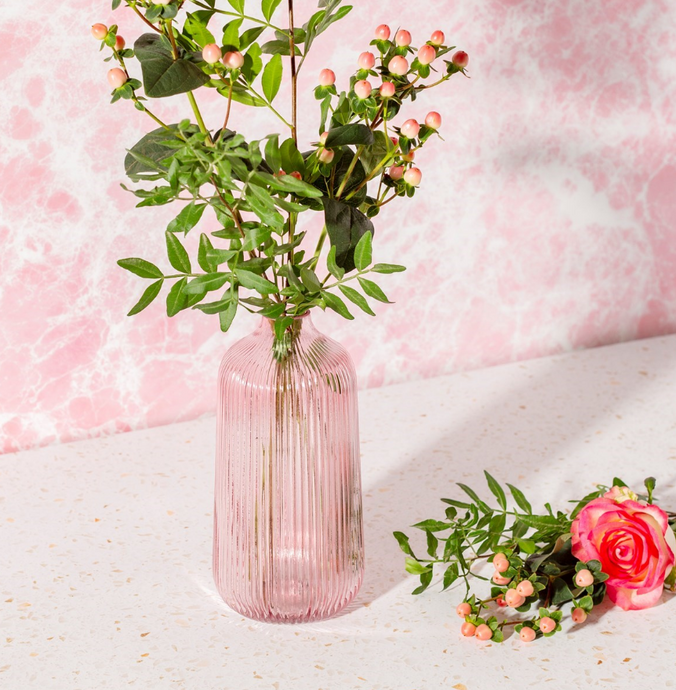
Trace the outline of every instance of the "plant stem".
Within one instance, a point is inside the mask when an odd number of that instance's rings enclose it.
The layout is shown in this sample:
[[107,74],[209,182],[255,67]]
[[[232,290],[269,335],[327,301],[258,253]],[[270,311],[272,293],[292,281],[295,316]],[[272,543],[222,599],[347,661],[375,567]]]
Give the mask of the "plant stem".
[[289,28],[289,37],[290,59],[291,70],[292,92],[292,138],[297,145],[297,75],[296,66],[295,43],[295,38],[294,9],[293,0],[288,0]]
[[136,2],[135,4],[130,5],[134,11],[150,28],[159,33],[162,33],[162,31],[148,20],[138,9],[136,6]]
[[318,263],[325,242],[328,235],[327,227],[325,224],[318,239],[316,250],[314,254],[312,262],[309,269],[314,270]]
[[255,96],[261,100],[289,129],[293,130],[293,125],[286,120],[272,105],[247,82],[246,81],[243,85]]
[[198,123],[200,130],[203,134],[209,135],[208,129],[207,129],[193,93],[190,91],[186,93]]
[[361,145],[363,146],[359,146],[342,181],[335,198],[339,199],[342,195],[349,179],[355,168],[357,163],[363,152],[366,146]]
[[232,99],[233,85],[232,78],[231,76],[228,97],[228,101],[225,119],[222,129],[223,134],[227,128],[231,111]]

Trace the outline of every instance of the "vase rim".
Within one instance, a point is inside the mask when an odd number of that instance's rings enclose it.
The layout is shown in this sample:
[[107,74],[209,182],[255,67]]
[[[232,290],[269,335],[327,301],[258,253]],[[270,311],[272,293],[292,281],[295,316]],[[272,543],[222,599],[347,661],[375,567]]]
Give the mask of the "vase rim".
[[[310,317],[310,312],[309,310],[304,313],[300,315],[291,317],[294,321],[298,321],[303,320]],[[262,317],[265,321],[274,323],[276,319],[265,316]]]

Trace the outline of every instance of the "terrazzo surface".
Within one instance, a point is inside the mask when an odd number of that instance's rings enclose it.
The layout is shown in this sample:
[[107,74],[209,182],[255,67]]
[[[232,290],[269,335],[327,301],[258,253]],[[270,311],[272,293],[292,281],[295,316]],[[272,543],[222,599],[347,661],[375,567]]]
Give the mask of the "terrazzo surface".
[[461,639],[454,607],[463,595],[457,588],[443,594],[438,582],[420,597],[410,596],[417,581],[405,573],[403,556],[391,534],[425,518],[444,516],[439,497],[460,497],[455,481],[463,481],[486,493],[481,476],[484,467],[501,480],[518,484],[529,497],[564,508],[565,501],[618,474],[636,485],[648,474],[655,474],[663,504],[676,505],[676,335],[368,391],[360,394],[367,562],[366,580],[357,598],[341,616],[330,621],[293,627],[255,623],[229,610],[218,598],[211,577],[212,484],[215,426],[214,418],[2,456],[0,462],[0,686],[1,690],[127,688],[180,688],[206,690],[401,690],[513,688],[599,688],[674,687],[673,629],[676,622],[676,602],[665,595],[660,605],[646,612],[626,612],[604,605],[585,625],[528,646],[511,637],[502,645]]

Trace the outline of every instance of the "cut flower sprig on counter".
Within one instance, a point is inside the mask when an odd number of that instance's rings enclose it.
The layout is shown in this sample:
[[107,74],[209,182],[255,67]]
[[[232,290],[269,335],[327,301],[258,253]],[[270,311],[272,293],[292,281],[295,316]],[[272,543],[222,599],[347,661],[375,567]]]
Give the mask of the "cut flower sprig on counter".
[[[673,592],[676,585],[676,513],[666,512],[653,502],[655,478],[645,479],[645,495],[637,495],[619,478],[614,479],[611,487],[599,485],[595,491],[576,501],[572,512],[554,511],[548,502],[542,515],[534,513],[531,504],[517,487],[507,484],[514,506],[509,508],[506,491],[495,478],[485,471],[488,486],[499,507],[488,505],[471,487],[458,483],[470,501],[441,498],[446,505],[445,520],[428,519],[412,526],[426,534],[428,558],[419,558],[414,552],[408,536],[398,530],[394,535],[406,557],[406,571],[420,576],[420,584],[412,594],[420,594],[431,585],[436,567],[443,567],[443,591],[460,580],[464,585],[466,595],[455,611],[463,620],[460,631],[463,636],[485,641],[503,642],[506,628],[512,627],[524,643],[540,637],[551,637],[560,631],[564,613],[568,612],[573,623],[582,624],[594,607],[607,597],[624,610],[648,608],[658,603],[665,588]],[[489,581],[477,570],[486,561],[494,567],[489,597],[481,598],[473,591],[472,580]]]
[[[448,45],[444,33],[436,29],[418,49],[406,28],[393,31],[385,23],[377,27],[369,46],[354,58],[354,71],[342,90],[331,66],[321,65],[314,94],[317,133],[308,135],[298,129],[298,112],[303,94],[298,94],[298,78],[312,49],[326,30],[353,10],[341,0],[318,0],[318,9],[298,23],[293,0],[228,0],[219,6],[216,0],[113,0],[113,10],[124,5],[134,11],[144,31],[130,47],[115,25],[93,24],[91,32],[114,65],[107,71],[112,103],[128,101],[151,119],[155,128],[130,148],[124,164],[129,179],[142,185],[131,189],[141,208],[181,202],[181,208],[164,232],[169,270],[137,257],[120,259],[119,266],[150,282],[129,316],[146,309],[169,284],[165,307],[170,318],[189,307],[219,317],[222,330],[227,332],[240,308],[275,321],[276,356],[287,354],[293,319],[315,308],[330,309],[351,320],[350,304],[373,316],[372,300],[389,304],[389,299],[373,278],[406,270],[399,264],[373,262],[374,218],[392,201],[414,197],[424,178],[418,159],[421,150],[433,141],[441,141],[442,115],[435,110],[421,110],[420,98],[458,73],[467,76],[468,54]],[[270,110],[279,126],[248,141],[241,133],[241,115],[232,108],[233,103]],[[163,122],[151,101],[184,94],[190,116],[176,122]],[[220,121],[208,124],[197,102],[205,88],[217,92],[225,99]],[[201,234],[195,263],[182,242],[209,211],[221,227]],[[323,215],[323,231],[308,240],[301,218],[310,210]],[[282,112],[277,96],[287,90],[291,112]]]

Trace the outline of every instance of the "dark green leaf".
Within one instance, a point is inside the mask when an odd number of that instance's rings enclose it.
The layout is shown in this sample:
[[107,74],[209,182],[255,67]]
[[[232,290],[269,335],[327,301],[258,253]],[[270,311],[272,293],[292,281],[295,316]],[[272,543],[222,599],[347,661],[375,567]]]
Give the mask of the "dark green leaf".
[[453,563],[449,565],[444,573],[443,582],[443,590],[445,590],[449,587],[458,579],[459,575],[458,565],[457,563]]
[[220,327],[223,332],[227,332],[232,324],[237,312],[238,305],[238,301],[235,297],[231,302],[229,306],[226,310],[220,312],[219,315]]
[[360,211],[339,200],[324,197],[322,201],[325,211],[325,222],[331,243],[336,249],[335,263],[349,273],[355,269],[355,248],[363,236],[367,233],[374,233],[373,223]]
[[235,273],[240,284],[245,288],[255,290],[262,294],[268,294],[277,293],[279,290],[275,285],[266,279],[250,271],[236,268]]
[[119,266],[143,278],[160,278],[164,275],[161,270],[153,264],[145,260],[138,258],[128,258],[116,261]]
[[655,488],[656,484],[656,479],[653,477],[646,478],[644,483],[648,493],[648,502],[650,505],[653,501],[653,492]]
[[345,274],[345,271],[337,265],[335,260],[336,254],[336,246],[331,246],[327,259],[327,267],[332,276],[339,280],[341,280]]
[[305,171],[305,163],[302,155],[298,150],[297,146],[292,138],[289,138],[283,142],[280,148],[282,163],[282,169],[289,175],[293,172],[299,172],[302,176]]
[[157,34],[144,34],[136,40],[134,47],[135,54],[141,63],[145,93],[149,98],[161,98],[188,92],[200,87],[210,81],[210,77],[203,72],[197,65],[184,59],[174,60],[170,50]]
[[316,274],[311,268],[303,267],[300,271],[300,278],[303,284],[311,294],[321,292],[322,287],[321,283]]
[[282,162],[279,144],[279,135],[276,134],[269,137],[265,149],[265,158],[268,165],[272,170],[275,175],[281,168]]
[[231,274],[214,272],[197,277],[188,283],[184,290],[188,294],[204,294],[207,292],[219,289],[227,282],[231,279]]
[[523,493],[517,488],[511,484],[507,483],[507,485],[518,507],[522,510],[529,514],[532,514],[532,509],[531,505],[528,501]]
[[365,293],[370,297],[384,303],[391,303],[380,287],[376,283],[359,276],[358,281]]
[[369,146],[375,143],[373,132],[370,127],[362,124],[349,124],[329,130],[328,136],[325,145],[328,148],[335,148],[339,146],[356,145],[360,145]]
[[421,585],[412,591],[412,595],[418,595],[425,591],[428,587],[432,580],[433,576],[433,570],[428,570],[430,571],[420,574]]
[[184,291],[187,282],[187,278],[182,278],[173,285],[167,296],[166,307],[168,316],[173,317],[182,310],[186,306],[187,296]]
[[412,525],[412,526],[418,529],[435,532],[444,531],[452,528],[452,525],[446,522],[434,520],[435,519],[428,519]]
[[348,286],[340,285],[339,288],[345,297],[355,304],[366,313],[372,316],[375,316],[375,314],[364,297],[354,289]]
[[490,490],[496,498],[500,507],[505,511],[507,507],[506,496],[504,491],[498,482],[484,469],[484,472],[488,486]]
[[161,165],[162,161],[174,155],[175,149],[164,144],[164,142],[173,141],[179,142],[177,125],[170,125],[170,131],[160,128],[153,130],[136,143],[128,153],[124,162],[126,175],[135,180],[139,175],[157,172],[158,167],[162,170],[166,170],[166,166]]
[[150,305],[160,292],[163,284],[163,280],[158,280],[150,285],[144,292],[140,299],[127,315],[128,316],[132,316],[140,312]]
[[492,512],[489,506],[479,498],[475,491],[468,486],[462,483],[456,483],[466,494],[470,496],[476,504],[484,513],[488,513]]
[[173,233],[182,231],[185,235],[198,224],[206,208],[206,204],[196,204],[192,202],[183,208],[176,218],[169,223],[167,230]]
[[322,296],[325,302],[326,306],[330,308],[348,320],[353,320],[354,316],[349,311],[344,302],[338,297],[328,292],[322,292]]
[[178,239],[173,233],[167,231],[165,233],[168,257],[171,264],[176,270],[182,273],[191,273],[191,263],[187,252]]
[[[290,56],[290,44],[288,40],[273,40],[264,44],[261,48],[262,52],[268,54],[276,54],[284,56]],[[295,48],[295,54],[300,57],[301,52],[297,45]]]
[[573,597],[571,590],[565,581],[561,578],[555,578],[552,583],[553,587],[553,593],[551,601],[551,604],[555,606],[559,606],[569,601],[572,601]]
[[426,532],[427,548],[427,553],[433,558],[437,558],[437,551],[439,542],[438,540],[431,531]]

